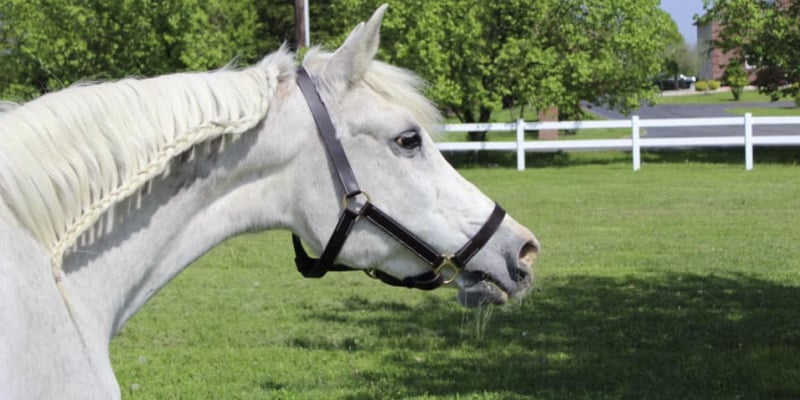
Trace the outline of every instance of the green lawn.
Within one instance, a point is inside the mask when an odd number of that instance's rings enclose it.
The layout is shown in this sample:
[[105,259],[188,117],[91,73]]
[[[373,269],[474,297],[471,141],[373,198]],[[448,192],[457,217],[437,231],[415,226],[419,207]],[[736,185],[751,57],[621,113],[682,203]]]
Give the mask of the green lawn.
[[[734,105],[738,102],[734,100],[732,94],[728,91],[711,91],[707,93],[675,96],[666,96],[658,98],[657,104],[729,104]],[[748,90],[743,92],[739,102],[770,102],[769,96],[761,94],[756,90]]]
[[791,107],[769,108],[754,107],[750,108],[729,108],[724,110],[727,112],[733,114],[743,115],[748,112],[757,117],[764,116],[800,116],[800,108],[796,107]]
[[574,159],[562,166],[517,171],[503,168],[466,168],[461,171],[537,234],[542,243],[536,289],[524,302],[479,312],[460,309],[452,289],[423,292],[388,287],[357,273],[333,274],[320,280],[304,280],[294,269],[288,232],[245,235],[226,242],[183,273],[132,319],[112,343],[112,357],[125,399],[512,399],[791,399],[800,397],[800,245],[800,167],[776,163],[758,163],[754,171],[744,172],[740,163],[663,162],[668,155],[649,153],[643,170],[633,173],[627,160]]

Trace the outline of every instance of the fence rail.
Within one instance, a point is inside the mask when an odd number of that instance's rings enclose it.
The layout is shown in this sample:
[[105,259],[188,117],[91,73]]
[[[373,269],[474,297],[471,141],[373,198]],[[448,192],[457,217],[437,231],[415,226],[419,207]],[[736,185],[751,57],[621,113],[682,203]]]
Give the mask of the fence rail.
[[[641,166],[641,149],[708,147],[743,147],[745,154],[745,170],[753,169],[753,147],[757,145],[773,146],[800,145],[800,117],[753,117],[750,112],[741,117],[689,118],[677,119],[642,119],[633,115],[630,119],[595,121],[527,122],[521,119],[508,123],[486,123],[452,124],[444,125],[442,131],[448,133],[478,131],[492,132],[503,131],[516,131],[516,141],[492,142],[440,142],[437,147],[443,151],[469,151],[482,150],[517,151],[517,170],[525,170],[525,152],[620,150],[632,151],[633,158],[633,170],[639,170]],[[567,129],[600,129],[603,128],[631,128],[631,138],[618,139],[566,140],[542,141],[525,141],[525,131]],[[652,138],[640,137],[641,128],[665,127],[702,127],[705,126],[742,126],[742,135],[736,136],[704,137]],[[757,125],[798,125],[798,135],[785,135],[753,136],[753,128]]]

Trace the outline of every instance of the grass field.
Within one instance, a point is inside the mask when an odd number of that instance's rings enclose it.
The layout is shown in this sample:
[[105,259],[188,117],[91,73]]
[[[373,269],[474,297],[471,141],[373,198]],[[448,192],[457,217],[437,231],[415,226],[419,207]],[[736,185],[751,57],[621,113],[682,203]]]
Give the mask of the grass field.
[[[735,101],[730,91],[712,91],[707,93],[678,96],[665,96],[658,99],[658,104],[729,104],[734,105],[738,103],[753,102],[769,102],[771,98],[767,95],[761,94],[756,90],[747,90],[743,92],[739,101]],[[782,99],[785,101],[791,101],[791,99]]]
[[463,173],[536,233],[544,246],[536,272],[536,289],[526,300],[503,308],[467,312],[457,305],[454,289],[423,292],[387,287],[360,274],[332,274],[321,280],[304,280],[294,270],[288,232],[276,232],[248,235],[230,240],[191,266],[133,318],[112,343],[112,357],[125,399],[513,399],[800,399],[800,167],[776,163],[759,164],[752,172],[744,172],[740,162],[666,162],[651,153],[643,170],[631,173],[629,160],[586,161],[519,172],[503,168],[462,168]]
[[726,109],[726,112],[733,114],[743,115],[748,112],[757,117],[764,116],[800,116],[800,108],[796,107],[786,107],[772,108],[762,107],[740,108],[734,108]]

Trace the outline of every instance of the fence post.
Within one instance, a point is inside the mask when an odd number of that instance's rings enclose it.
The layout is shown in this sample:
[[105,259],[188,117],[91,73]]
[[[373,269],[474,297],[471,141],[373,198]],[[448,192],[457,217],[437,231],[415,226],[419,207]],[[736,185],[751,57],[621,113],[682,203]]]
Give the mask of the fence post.
[[752,114],[748,112],[744,116],[744,136],[745,158],[745,169],[749,171],[753,169],[753,135],[752,118]]
[[640,170],[641,166],[640,139],[640,128],[639,119],[638,115],[633,115],[631,120],[632,132],[632,148],[633,166],[633,170],[636,171]]
[[518,118],[516,122],[516,131],[517,171],[525,171],[525,160],[524,137],[524,121],[522,118]]

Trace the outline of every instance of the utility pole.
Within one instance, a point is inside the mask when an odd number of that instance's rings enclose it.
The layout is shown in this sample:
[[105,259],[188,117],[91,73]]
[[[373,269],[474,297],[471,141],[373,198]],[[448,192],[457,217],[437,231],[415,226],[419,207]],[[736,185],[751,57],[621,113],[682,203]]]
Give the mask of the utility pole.
[[299,50],[302,47],[310,47],[309,19],[309,9],[308,0],[295,0],[295,31],[296,45]]

